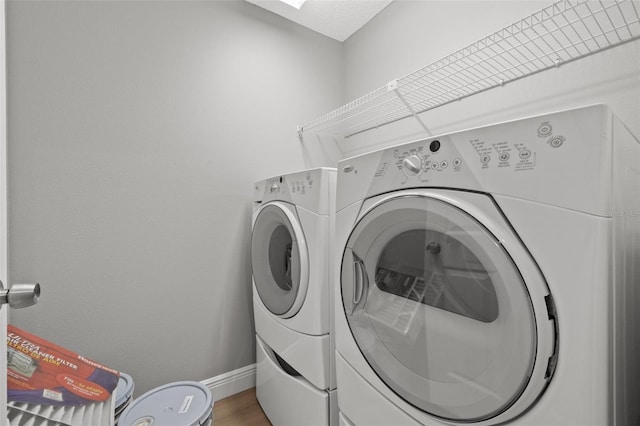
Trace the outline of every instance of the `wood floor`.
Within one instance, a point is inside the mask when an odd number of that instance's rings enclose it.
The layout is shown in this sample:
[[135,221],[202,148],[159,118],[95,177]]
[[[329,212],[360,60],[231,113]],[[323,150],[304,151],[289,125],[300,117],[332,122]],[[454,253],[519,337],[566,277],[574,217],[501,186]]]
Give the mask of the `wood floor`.
[[255,388],[252,388],[219,401],[215,401],[213,410],[215,426],[272,426],[260,407],[256,399]]

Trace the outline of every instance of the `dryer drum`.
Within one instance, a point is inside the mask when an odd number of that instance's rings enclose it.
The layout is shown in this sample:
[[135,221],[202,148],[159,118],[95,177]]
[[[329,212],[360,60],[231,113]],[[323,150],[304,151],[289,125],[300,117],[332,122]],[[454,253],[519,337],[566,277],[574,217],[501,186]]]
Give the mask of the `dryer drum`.
[[292,238],[289,232],[285,226],[281,225],[274,229],[269,240],[269,260],[270,270],[275,282],[282,290],[289,291],[292,289],[292,262],[291,258],[292,252]]

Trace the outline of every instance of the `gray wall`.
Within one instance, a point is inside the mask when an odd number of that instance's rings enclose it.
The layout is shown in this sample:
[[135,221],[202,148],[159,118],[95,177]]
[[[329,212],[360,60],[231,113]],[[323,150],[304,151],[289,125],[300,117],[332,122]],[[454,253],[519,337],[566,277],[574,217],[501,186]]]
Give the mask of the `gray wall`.
[[[345,84],[347,100],[354,99],[396,78],[400,78],[456,51],[551,4],[551,0],[533,1],[511,0],[490,1],[478,0],[444,1],[423,1],[395,0],[369,23],[345,42]],[[421,118],[433,135],[440,134],[512,119],[595,103],[607,103],[636,135],[640,135],[640,40],[633,42],[555,68],[422,114]],[[344,155],[349,156],[395,143],[427,136],[415,119],[408,120],[351,138],[339,144]]]
[[252,185],[255,180],[306,167],[309,162],[296,134],[296,125],[340,105],[344,99],[342,45],[240,0],[199,2],[127,1],[7,1],[10,280],[14,282],[40,281],[43,288],[41,302],[28,310],[11,312],[11,323],[135,377],[137,395],[153,387],[176,380],[203,380],[254,363],[249,247]]

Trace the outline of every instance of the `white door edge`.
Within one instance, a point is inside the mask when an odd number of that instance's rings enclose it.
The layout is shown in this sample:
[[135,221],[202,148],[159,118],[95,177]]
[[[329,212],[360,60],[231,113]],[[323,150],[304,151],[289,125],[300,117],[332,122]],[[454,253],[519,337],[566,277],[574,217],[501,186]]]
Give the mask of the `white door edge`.
[[[5,0],[0,0],[0,105],[0,208],[0,279],[6,287],[8,285],[7,258],[7,148],[7,141],[6,74],[6,33],[5,10],[6,5]],[[2,374],[2,378],[0,378],[0,418],[3,423],[8,423],[6,406],[7,400],[7,354],[6,350],[0,350],[0,366]],[[8,307],[3,307],[0,311],[0,338],[2,342],[6,342],[7,315]]]

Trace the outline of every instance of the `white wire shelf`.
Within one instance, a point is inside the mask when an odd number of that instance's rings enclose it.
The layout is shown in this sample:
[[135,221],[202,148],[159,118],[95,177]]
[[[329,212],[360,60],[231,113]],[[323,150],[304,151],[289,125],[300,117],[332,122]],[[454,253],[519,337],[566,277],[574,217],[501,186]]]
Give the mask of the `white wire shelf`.
[[412,116],[418,118],[422,126],[427,130],[417,115],[446,104],[560,65],[627,42],[640,38],[640,3],[636,0],[560,0],[529,16],[416,71],[375,90],[298,128],[300,139],[307,132],[322,132],[346,138]]

